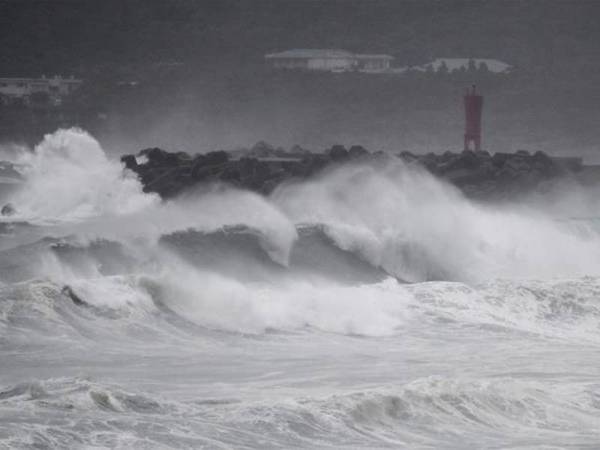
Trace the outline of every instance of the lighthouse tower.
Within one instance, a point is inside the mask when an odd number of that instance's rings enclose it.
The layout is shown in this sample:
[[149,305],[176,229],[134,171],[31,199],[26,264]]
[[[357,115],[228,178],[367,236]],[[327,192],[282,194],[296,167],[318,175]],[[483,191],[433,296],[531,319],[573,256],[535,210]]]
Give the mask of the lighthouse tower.
[[474,85],[464,94],[465,118],[464,150],[469,150],[472,142],[475,151],[481,151],[481,126],[482,118],[483,96],[477,94],[475,85]]

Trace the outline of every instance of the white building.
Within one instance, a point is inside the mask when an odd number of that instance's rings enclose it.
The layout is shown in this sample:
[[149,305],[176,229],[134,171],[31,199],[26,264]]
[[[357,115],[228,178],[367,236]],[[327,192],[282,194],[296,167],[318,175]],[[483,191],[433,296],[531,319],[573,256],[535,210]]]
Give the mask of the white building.
[[359,71],[371,72],[375,72],[386,71],[390,69],[391,62],[394,58],[392,56],[383,54],[358,54],[354,56],[356,60],[356,66]]
[[388,70],[393,57],[388,55],[375,54],[371,55],[365,54],[354,54],[345,50],[333,49],[293,49],[277,53],[273,53],[265,55],[265,59],[273,68],[282,69],[296,69],[338,72],[352,71],[379,72]]
[[486,68],[489,72],[501,74],[502,73],[509,73],[512,68],[510,65],[502,61],[492,59],[470,58],[438,58],[430,62],[419,66],[414,66],[406,69],[426,72],[427,71],[440,72],[445,66],[448,72],[451,73],[456,71],[467,70],[470,68],[481,69],[482,67]]
[[6,101],[10,102],[11,100],[18,99],[22,100],[26,103],[29,103],[33,94],[43,93],[48,95],[49,101],[56,105],[60,104],[63,98],[73,92],[81,85],[82,81],[73,77],[65,78],[58,76],[47,78],[43,76],[42,78],[0,78],[0,97]]

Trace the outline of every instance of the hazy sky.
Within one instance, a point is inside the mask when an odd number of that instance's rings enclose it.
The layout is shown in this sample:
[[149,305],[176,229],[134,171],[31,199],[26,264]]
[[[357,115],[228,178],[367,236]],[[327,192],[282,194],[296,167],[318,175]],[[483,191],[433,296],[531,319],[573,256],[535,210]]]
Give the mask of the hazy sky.
[[[345,144],[359,143],[387,150],[435,151],[459,148],[462,123],[460,104],[463,85],[478,82],[485,93],[484,146],[493,151],[504,151],[522,147],[556,153],[581,153],[594,158],[600,136],[595,127],[600,117],[600,60],[597,53],[600,40],[600,1],[479,1],[275,0],[270,1],[124,0],[4,0],[0,2],[0,68],[4,75],[76,74],[86,80],[87,106],[107,114],[105,124],[81,120],[106,140],[131,147],[157,145],[202,151],[222,147],[249,146],[261,138],[286,147],[297,143],[319,149],[337,142]],[[513,74],[502,79],[436,80],[408,81],[401,77],[343,78],[286,76],[265,72],[263,54],[290,48],[336,48],[393,55],[397,66],[420,64],[437,57],[499,58],[516,68]],[[123,92],[114,87],[122,80],[140,81],[137,92]],[[164,63],[182,63],[169,73]]]

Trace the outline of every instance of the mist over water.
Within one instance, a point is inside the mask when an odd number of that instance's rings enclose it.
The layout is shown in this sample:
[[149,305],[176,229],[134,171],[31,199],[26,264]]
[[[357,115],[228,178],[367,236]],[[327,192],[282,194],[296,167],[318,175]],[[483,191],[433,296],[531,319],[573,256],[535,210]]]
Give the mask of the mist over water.
[[25,182],[8,200],[17,210],[8,233],[0,238],[0,415],[0,442],[10,447],[41,447],[310,448],[536,448],[548,444],[590,449],[598,442],[600,314],[600,239],[597,216],[584,192],[567,194],[581,202],[553,201],[495,206],[475,203],[426,172],[392,159],[368,165],[344,165],[307,181],[281,185],[269,198],[217,184],[166,202],[144,191],[135,176],[105,154],[98,142],[83,130],[71,129],[48,135],[32,152],[18,154]]

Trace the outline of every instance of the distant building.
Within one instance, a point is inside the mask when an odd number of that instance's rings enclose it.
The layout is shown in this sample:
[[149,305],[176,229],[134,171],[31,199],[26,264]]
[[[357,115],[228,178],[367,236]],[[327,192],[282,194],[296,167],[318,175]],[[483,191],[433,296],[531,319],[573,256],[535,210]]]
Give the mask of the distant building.
[[276,53],[267,54],[265,57],[267,61],[272,67],[280,69],[297,69],[312,70],[335,71],[341,71],[352,70],[355,63],[355,59],[352,53],[344,50],[324,49],[294,49]]
[[354,56],[356,60],[356,66],[359,71],[372,72],[386,71],[390,69],[391,62],[394,58],[391,56],[383,54],[358,54]]
[[32,96],[38,94],[46,98],[49,103],[55,105],[61,105],[63,98],[75,91],[82,83],[82,81],[73,77],[65,78],[58,76],[48,78],[44,77],[38,78],[0,78],[0,100],[6,103],[16,100],[21,100],[28,104],[33,102]]
[[407,69],[426,72],[428,71],[437,72],[446,71],[450,73],[465,70],[486,70],[490,72],[500,74],[505,73],[509,73],[512,68],[510,65],[502,61],[491,59],[459,58],[438,58],[430,62],[419,66],[414,66]]
[[376,54],[354,54],[348,51],[336,49],[293,49],[277,53],[273,53],[265,55],[265,59],[273,68],[280,69],[292,69],[322,71],[340,72],[351,71],[380,72],[388,70],[393,57],[388,55]]

